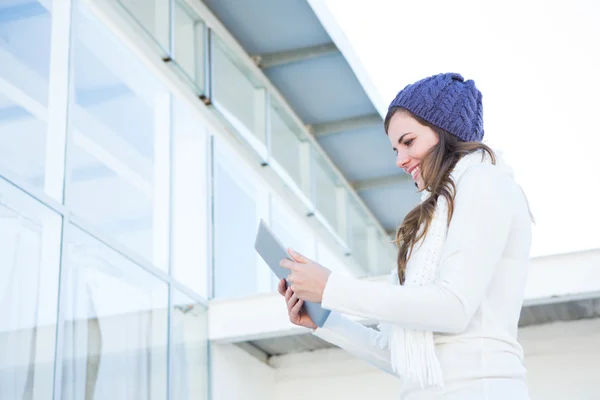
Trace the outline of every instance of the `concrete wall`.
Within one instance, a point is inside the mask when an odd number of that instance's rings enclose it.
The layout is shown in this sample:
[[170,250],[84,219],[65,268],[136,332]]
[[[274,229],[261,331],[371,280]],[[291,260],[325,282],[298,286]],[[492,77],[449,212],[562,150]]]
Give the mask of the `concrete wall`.
[[211,349],[211,371],[212,393],[211,400],[275,400],[275,369],[260,361],[235,345],[224,345],[212,344]]
[[[277,400],[324,400],[343,399],[347,400],[372,398],[391,399],[398,398],[398,381],[393,377],[379,371],[339,349],[329,349],[270,358],[268,365],[252,357],[233,345],[221,345],[213,356],[213,386],[214,400],[252,399]],[[523,328],[520,333],[520,339],[525,349],[531,400],[562,400],[566,399],[589,400],[600,399],[600,319],[596,319]]]
[[566,323],[556,323],[548,325],[527,328],[522,330],[521,337],[526,353],[526,365],[529,371],[528,380],[531,390],[532,399],[555,400],[570,399],[577,400],[600,399],[600,319]]

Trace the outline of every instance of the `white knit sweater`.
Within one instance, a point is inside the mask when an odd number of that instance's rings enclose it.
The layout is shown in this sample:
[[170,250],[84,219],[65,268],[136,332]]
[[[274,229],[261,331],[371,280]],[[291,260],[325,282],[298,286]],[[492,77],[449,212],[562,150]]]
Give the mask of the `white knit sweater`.
[[517,340],[517,326],[523,299],[529,260],[532,220],[525,196],[513,179],[511,170],[503,164],[497,165],[481,164],[470,167],[458,182],[454,213],[442,254],[439,279],[431,285],[414,287],[362,281],[336,273],[330,275],[324,292],[322,306],[333,311],[324,326],[315,330],[314,334],[392,374],[389,350],[382,347],[381,333],[345,318],[342,313],[416,329],[433,331],[437,354],[445,381],[444,389],[423,389],[402,385],[402,399],[413,400],[451,399],[456,400],[528,400],[522,349]]

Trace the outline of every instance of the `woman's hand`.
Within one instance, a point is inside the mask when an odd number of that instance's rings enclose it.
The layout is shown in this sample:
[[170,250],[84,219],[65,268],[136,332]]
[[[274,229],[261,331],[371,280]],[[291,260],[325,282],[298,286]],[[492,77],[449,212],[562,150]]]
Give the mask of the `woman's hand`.
[[287,306],[289,319],[293,324],[304,327],[312,329],[316,329],[318,327],[316,325],[304,310],[302,310],[302,305],[305,303],[297,297],[292,291],[290,287],[286,287],[286,282],[283,278],[279,283],[278,287],[278,291],[285,299]]
[[280,262],[281,266],[290,270],[288,277],[292,292],[300,299],[311,302],[318,303],[322,302],[323,293],[328,279],[331,272],[327,269],[319,264],[307,258],[291,249],[288,252],[294,261],[285,259]]

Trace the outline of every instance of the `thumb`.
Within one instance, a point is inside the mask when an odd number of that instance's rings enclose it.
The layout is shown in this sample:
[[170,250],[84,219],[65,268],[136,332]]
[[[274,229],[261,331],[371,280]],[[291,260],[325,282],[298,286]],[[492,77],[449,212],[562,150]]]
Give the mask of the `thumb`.
[[311,260],[292,249],[290,248],[288,248],[288,252],[289,254],[296,262],[301,263],[307,263],[311,262]]

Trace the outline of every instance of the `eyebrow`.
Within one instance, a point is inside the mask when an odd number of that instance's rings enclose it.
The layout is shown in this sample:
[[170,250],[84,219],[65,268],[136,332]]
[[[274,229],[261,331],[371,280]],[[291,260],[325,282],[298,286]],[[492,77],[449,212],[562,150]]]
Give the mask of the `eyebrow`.
[[398,144],[402,144],[402,139],[409,134],[413,133],[412,132],[408,132],[404,134],[398,139]]

